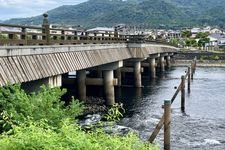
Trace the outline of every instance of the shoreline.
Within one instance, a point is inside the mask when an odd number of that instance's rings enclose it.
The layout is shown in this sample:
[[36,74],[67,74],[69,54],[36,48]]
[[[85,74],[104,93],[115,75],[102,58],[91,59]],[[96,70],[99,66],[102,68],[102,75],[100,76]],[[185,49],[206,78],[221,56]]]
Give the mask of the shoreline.
[[[197,67],[224,67],[225,69],[225,64],[224,60],[220,60],[216,61],[206,60],[203,62],[202,62],[198,60],[197,63]],[[189,66],[191,64],[192,60],[175,60],[174,64],[173,62],[172,65],[174,67],[180,67]]]

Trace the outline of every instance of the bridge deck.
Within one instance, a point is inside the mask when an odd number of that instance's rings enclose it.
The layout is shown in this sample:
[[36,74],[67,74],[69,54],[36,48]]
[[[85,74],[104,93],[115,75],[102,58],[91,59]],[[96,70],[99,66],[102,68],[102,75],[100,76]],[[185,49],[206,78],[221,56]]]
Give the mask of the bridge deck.
[[142,44],[129,44],[131,45],[123,44],[88,44],[86,45],[78,45],[44,46],[14,46],[0,47],[0,86],[3,86],[9,83],[12,84],[20,82],[26,82],[40,79],[56,75],[62,74],[73,71],[85,69],[94,67],[109,63],[132,58],[147,58],[151,54],[158,53],[173,52],[177,51],[175,47],[162,45]]

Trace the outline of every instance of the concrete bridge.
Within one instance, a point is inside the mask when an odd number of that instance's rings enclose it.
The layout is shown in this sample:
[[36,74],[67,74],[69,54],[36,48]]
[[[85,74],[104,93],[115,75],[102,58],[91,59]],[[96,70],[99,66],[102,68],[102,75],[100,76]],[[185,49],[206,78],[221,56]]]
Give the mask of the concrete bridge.
[[[165,70],[165,66],[170,68],[170,58],[178,49],[175,47],[158,43],[145,43],[138,41],[131,41],[126,37],[115,34],[113,35],[89,36],[85,33],[85,35],[67,35],[63,34],[59,35],[51,35],[49,26],[45,15],[43,26],[44,31],[42,34],[36,33],[30,33],[24,32],[24,28],[31,28],[33,27],[17,26],[15,27],[22,28],[21,32],[3,32],[8,38],[1,40],[0,55],[0,86],[4,86],[8,84],[25,83],[33,90],[38,89],[41,84],[49,84],[51,87],[62,86],[62,75],[76,70],[76,74],[79,99],[85,101],[86,99],[86,85],[97,85],[104,86],[105,96],[107,105],[112,105],[115,103],[114,86],[121,86],[122,72],[134,72],[134,87],[138,88],[142,87],[141,77],[142,67],[147,67],[150,71],[150,78],[156,78],[156,67],[158,66],[162,72]],[[87,71],[94,71],[98,72],[96,78],[87,78]],[[60,36],[61,40],[54,41],[54,36]],[[32,39],[28,40],[27,36],[32,34]],[[12,27],[14,25],[6,25],[2,24],[2,26],[8,26]],[[16,35],[20,37],[20,38],[15,39]],[[42,37],[40,41],[38,35]]]

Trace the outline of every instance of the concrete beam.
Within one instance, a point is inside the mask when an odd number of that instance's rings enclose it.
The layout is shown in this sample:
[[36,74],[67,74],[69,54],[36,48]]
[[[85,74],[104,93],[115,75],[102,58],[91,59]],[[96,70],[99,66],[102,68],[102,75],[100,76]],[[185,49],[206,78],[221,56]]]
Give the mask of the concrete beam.
[[115,70],[119,68],[123,67],[123,61],[119,61],[115,62],[103,65],[98,67],[98,69],[103,70]]
[[168,56],[168,53],[160,53],[160,57],[163,57]]
[[[122,69],[121,67],[121,72],[128,72],[132,73],[135,72],[135,69],[130,67],[123,67]],[[141,72],[144,72],[144,68],[141,68]]]
[[14,56],[31,55],[44,54],[68,52],[87,51],[101,50],[110,49],[114,49],[118,48],[119,49],[123,48],[126,49],[127,47],[128,46],[124,43],[122,44],[97,44],[73,45],[57,45],[45,46],[47,45],[41,46],[37,46],[39,45],[33,46],[6,46],[0,46],[0,57],[3,56]]
[[160,57],[160,53],[156,53],[158,54],[150,54],[149,57],[152,58],[156,58]]
[[[104,81],[103,78],[86,78],[86,85],[92,85],[99,86],[103,86],[104,85]],[[117,79],[113,79],[113,85],[116,86],[118,85],[118,80]]]

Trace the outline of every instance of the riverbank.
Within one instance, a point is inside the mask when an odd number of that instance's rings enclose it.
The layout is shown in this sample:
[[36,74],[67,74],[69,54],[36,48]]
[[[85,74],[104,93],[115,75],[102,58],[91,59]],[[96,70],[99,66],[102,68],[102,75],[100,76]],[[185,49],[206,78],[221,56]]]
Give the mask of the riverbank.
[[194,57],[197,57],[197,66],[202,67],[225,67],[225,53],[223,52],[217,53],[219,52],[215,52],[201,51],[197,50],[195,51],[185,51],[179,52],[175,55],[175,59],[172,65],[176,67],[177,66],[186,66],[190,65]]

